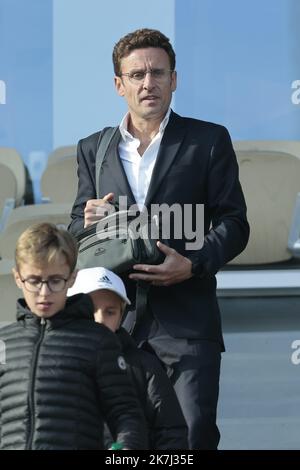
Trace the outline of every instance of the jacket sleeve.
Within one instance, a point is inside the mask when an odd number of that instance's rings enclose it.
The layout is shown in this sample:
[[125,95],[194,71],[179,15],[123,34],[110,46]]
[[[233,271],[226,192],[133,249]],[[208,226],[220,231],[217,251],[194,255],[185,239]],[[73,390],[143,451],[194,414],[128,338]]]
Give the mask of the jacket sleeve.
[[146,372],[147,381],[148,385],[147,390],[147,394],[146,415],[148,423],[150,436],[150,448],[159,450],[184,449],[188,449],[188,429],[174,389],[167,375],[157,359],[145,351],[142,351],[143,355],[141,358],[145,363],[144,368]]
[[238,166],[236,157],[228,131],[222,126],[218,126],[218,132],[211,147],[210,162],[208,170],[207,189],[207,198],[205,211],[208,211],[211,222],[211,226],[204,238],[204,242],[203,246],[199,251],[191,252],[186,256],[196,264],[204,267],[204,274],[213,275],[222,267],[245,249],[249,238],[249,226],[246,215],[246,205],[238,175]]
[[77,195],[71,211],[71,222],[68,229],[74,236],[84,227],[84,209],[87,201],[96,198],[95,173],[95,158],[97,150],[97,144],[99,136],[99,133],[95,133],[87,138],[80,140],[77,146],[77,159],[78,167],[77,171],[78,179],[78,186]]
[[108,331],[105,339],[101,345],[101,349],[98,353],[97,362],[97,384],[100,397],[100,404],[102,413],[115,440],[123,444],[123,448],[133,450],[148,449],[146,425],[143,413],[137,399],[132,383],[127,373],[125,361],[121,353],[119,344],[113,333]]

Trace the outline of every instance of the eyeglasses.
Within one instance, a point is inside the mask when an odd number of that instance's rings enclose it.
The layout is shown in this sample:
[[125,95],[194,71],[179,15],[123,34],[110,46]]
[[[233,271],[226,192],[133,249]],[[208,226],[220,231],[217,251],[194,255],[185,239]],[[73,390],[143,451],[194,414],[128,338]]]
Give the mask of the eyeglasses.
[[45,284],[46,284],[49,290],[54,293],[62,292],[65,289],[66,283],[69,280],[64,278],[56,277],[50,277],[50,278],[46,280],[42,280],[41,278],[35,277],[30,277],[26,279],[19,278],[24,285],[27,291],[34,293],[36,293],[40,291],[44,283]]
[[149,73],[154,80],[158,82],[164,82],[169,76],[169,74],[173,72],[173,70],[157,69],[152,69],[154,70],[142,71],[137,71],[126,73],[121,74],[121,76],[127,76],[130,82],[134,84],[138,84],[142,83],[145,79],[146,75]]

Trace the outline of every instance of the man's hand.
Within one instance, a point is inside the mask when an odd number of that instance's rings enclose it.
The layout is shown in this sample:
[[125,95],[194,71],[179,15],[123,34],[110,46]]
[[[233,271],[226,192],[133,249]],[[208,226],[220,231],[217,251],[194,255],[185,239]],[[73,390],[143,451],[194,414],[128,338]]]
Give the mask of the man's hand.
[[84,211],[84,228],[88,227],[88,226],[97,222],[107,215],[113,212],[112,207],[109,203],[114,197],[114,193],[109,193],[102,198],[104,199],[92,199],[87,201]]
[[169,247],[161,242],[157,241],[158,248],[166,255],[166,257],[163,263],[158,265],[154,265],[138,264],[134,266],[134,269],[142,272],[130,274],[129,277],[134,280],[142,280],[151,282],[154,286],[167,286],[179,283],[192,277],[191,267],[192,269],[192,262],[187,258],[178,253],[175,249]]

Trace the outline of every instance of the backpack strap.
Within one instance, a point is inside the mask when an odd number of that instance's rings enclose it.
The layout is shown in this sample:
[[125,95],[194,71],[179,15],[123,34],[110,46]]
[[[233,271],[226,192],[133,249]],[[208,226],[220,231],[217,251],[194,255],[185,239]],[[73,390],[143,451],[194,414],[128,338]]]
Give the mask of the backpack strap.
[[99,188],[100,180],[100,176],[101,168],[109,146],[114,136],[118,130],[119,126],[114,127],[107,127],[102,130],[99,136],[97,146],[97,150],[95,162],[95,167],[96,189],[96,197],[99,198],[100,192],[100,186]]
[[141,324],[148,318],[153,319],[148,309],[148,296],[151,285],[149,282],[139,280],[136,284],[136,294],[134,310],[126,310],[122,322],[122,326],[132,335]]

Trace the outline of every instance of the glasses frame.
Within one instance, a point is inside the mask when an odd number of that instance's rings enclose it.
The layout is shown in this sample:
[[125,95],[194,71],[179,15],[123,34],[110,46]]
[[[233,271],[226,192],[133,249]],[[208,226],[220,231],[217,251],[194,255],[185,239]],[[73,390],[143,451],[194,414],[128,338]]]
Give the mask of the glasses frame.
[[[28,284],[27,284],[30,278],[24,279],[21,278],[20,274],[19,274],[21,282],[24,284],[25,289],[29,292],[34,293],[39,293],[42,288],[43,284],[46,284],[50,292],[55,293],[59,293],[63,291],[65,289],[67,281],[71,278],[69,276],[67,279],[63,278],[52,278],[45,280],[41,279],[39,280],[39,284],[35,287],[33,287],[29,282],[29,285],[34,289],[28,289]],[[55,279],[58,279],[62,281],[64,281],[64,285],[62,289],[58,290],[53,290],[48,283]]]
[[[164,76],[160,78],[154,77],[153,75],[157,70],[172,74],[175,70],[157,69],[153,69],[155,70],[140,71],[124,73],[121,74],[120,77],[125,76],[127,76],[130,83],[137,85],[143,83],[145,79],[147,74],[150,73],[152,79],[158,82],[161,81],[165,80],[165,76]],[[133,76],[134,73],[139,73],[143,74],[143,78],[140,80],[135,79]]]

